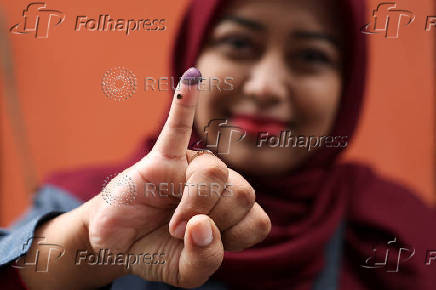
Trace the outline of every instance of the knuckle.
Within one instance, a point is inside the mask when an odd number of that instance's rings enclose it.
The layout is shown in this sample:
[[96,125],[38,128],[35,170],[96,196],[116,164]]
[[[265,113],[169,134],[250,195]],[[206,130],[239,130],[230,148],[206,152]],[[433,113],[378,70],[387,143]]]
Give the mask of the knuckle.
[[176,133],[184,135],[185,134],[189,134],[192,132],[192,128],[189,124],[177,123],[178,124],[171,123],[173,124],[169,124],[169,128],[172,132],[176,132]]
[[257,220],[256,223],[256,227],[259,239],[262,240],[266,238],[270,232],[271,228],[271,222],[269,218],[266,214],[267,213],[263,213]]
[[250,185],[246,184],[245,185],[237,186],[234,187],[229,189],[232,193],[238,205],[245,208],[250,208],[254,205],[255,199],[255,191]]
[[241,251],[252,246],[256,244],[256,239],[254,235],[251,235],[247,232],[235,232],[229,231],[231,232],[226,233],[223,242],[227,251]]
[[211,164],[207,167],[204,169],[203,174],[209,178],[209,179],[222,181],[223,183],[227,180],[228,176],[228,169],[223,163],[219,163],[218,162]]

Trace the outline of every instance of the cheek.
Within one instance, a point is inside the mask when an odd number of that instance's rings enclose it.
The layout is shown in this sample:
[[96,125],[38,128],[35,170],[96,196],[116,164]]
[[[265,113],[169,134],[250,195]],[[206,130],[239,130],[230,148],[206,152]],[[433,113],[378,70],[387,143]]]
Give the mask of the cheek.
[[213,53],[204,53],[199,59],[197,63],[197,67],[201,72],[204,80],[201,87],[198,110],[198,117],[203,120],[221,117],[236,102],[241,94],[242,83],[246,72],[249,71],[245,66],[236,65],[230,61],[221,59]]
[[[237,93],[240,81],[239,82],[240,77],[236,77],[238,72],[232,64],[226,61],[220,60],[214,53],[206,52],[200,56],[196,65],[202,74],[203,80],[200,87],[199,100],[198,106],[196,112],[195,125],[200,134],[203,135],[203,130],[199,130],[198,128],[203,128],[208,125],[211,120],[216,119],[221,119],[226,118],[226,114],[229,110],[237,98]],[[215,130],[211,128],[210,132],[212,139],[216,134]]]
[[342,87],[342,82],[340,74],[334,73],[320,77],[312,78],[299,81],[295,91],[295,96],[294,101],[297,108],[299,119],[303,122],[302,126],[310,130],[319,134],[327,134],[327,132],[331,127],[335,117],[340,98]]

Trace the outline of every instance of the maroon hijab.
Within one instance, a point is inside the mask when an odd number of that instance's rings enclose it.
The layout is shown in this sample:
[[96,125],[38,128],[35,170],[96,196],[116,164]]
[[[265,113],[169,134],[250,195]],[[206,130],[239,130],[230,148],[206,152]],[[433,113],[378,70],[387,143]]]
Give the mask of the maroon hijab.
[[[272,231],[266,240],[253,248],[237,253],[226,252],[222,266],[214,276],[236,289],[310,289],[325,264],[325,248],[340,224],[345,224],[338,285],[346,289],[431,289],[436,281],[432,274],[436,269],[434,265],[425,265],[426,251],[436,247],[435,213],[423,204],[407,189],[377,177],[370,169],[358,164],[336,162],[342,148],[324,148],[317,152],[299,168],[290,172],[287,178],[259,179],[243,174],[256,190],[256,199],[269,215],[272,222]],[[367,49],[364,35],[358,31],[367,19],[363,0],[342,0],[339,5],[342,12],[346,43],[345,48],[345,77],[341,103],[331,135],[352,137],[357,124],[362,103],[365,83]],[[175,42],[171,71],[174,76],[180,77],[187,68],[194,66],[204,39],[226,1],[212,0],[193,0],[185,16]],[[153,147],[156,137],[146,139],[130,160],[118,165],[90,168],[55,174],[46,182],[66,189],[85,201],[100,191],[104,178],[129,166],[145,155]],[[396,237],[396,249],[403,247],[416,249],[415,256],[401,264],[398,273],[386,272],[396,267],[398,255],[389,254],[386,267],[375,269],[364,268],[365,260],[373,254],[373,247],[377,245],[377,251],[383,251],[383,247]],[[191,139],[193,145],[199,140],[195,133]]]

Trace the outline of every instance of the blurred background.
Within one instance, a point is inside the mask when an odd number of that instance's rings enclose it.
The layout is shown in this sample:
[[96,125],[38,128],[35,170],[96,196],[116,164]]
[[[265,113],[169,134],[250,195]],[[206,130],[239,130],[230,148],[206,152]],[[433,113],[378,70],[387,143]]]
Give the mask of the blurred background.
[[[32,192],[47,175],[61,169],[117,161],[127,157],[149,133],[160,124],[170,96],[166,91],[144,91],[144,78],[169,76],[169,54],[178,25],[188,0],[168,0],[152,1],[130,0],[122,1],[104,0],[48,1],[44,2],[48,9],[61,11],[66,19],[57,27],[52,23],[47,38],[37,39],[34,33],[13,34],[8,31],[14,25],[23,22],[22,12],[31,2],[20,0],[0,0],[1,35],[0,78],[0,226],[7,226],[30,205]],[[414,189],[420,198],[432,206],[435,202],[435,117],[436,26],[429,32],[425,31],[426,16],[436,15],[435,0],[397,0],[398,8],[412,11],[417,17],[411,25],[401,28],[399,39],[387,39],[382,35],[367,35],[370,45],[370,57],[366,104],[356,138],[344,158],[370,163],[383,175],[397,180]],[[76,16],[83,16],[96,19],[107,13],[114,19],[138,19],[151,18],[166,19],[166,29],[162,31],[136,31],[127,35],[122,32],[74,31]],[[137,92],[126,101],[111,100],[102,93],[101,83],[104,72],[119,66],[127,68],[137,76]],[[368,23],[373,9],[381,2],[370,0],[368,4]]]

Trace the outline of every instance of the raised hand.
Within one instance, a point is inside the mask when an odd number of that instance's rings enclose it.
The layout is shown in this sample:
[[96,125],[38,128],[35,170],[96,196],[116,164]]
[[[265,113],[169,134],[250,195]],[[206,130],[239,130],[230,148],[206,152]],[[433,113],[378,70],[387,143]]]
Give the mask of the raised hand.
[[110,182],[100,195],[89,202],[89,242],[93,250],[97,252],[102,249],[133,256],[143,253],[154,254],[159,257],[157,264],[139,262],[135,260],[125,272],[137,275],[148,281],[161,281],[178,287],[196,287],[202,285],[220,266],[223,258],[224,250],[239,251],[252,246],[261,241],[268,235],[271,226],[268,216],[255,201],[255,191],[241,175],[229,168],[218,158],[210,153],[192,151],[187,149],[191,134],[198,96],[197,84],[201,77],[200,71],[191,67],[183,76],[181,82],[175,92],[168,118],[158,139],[151,152],[133,166],[126,169]]

